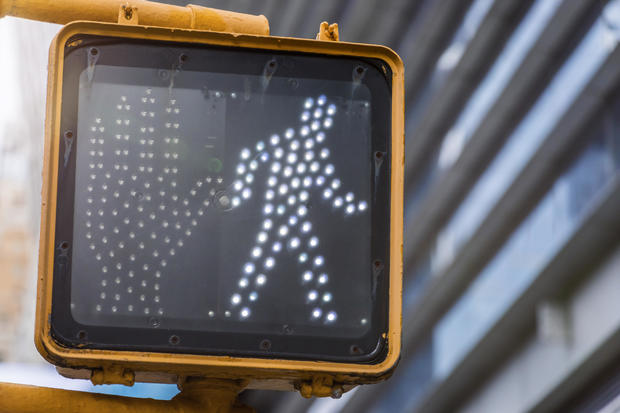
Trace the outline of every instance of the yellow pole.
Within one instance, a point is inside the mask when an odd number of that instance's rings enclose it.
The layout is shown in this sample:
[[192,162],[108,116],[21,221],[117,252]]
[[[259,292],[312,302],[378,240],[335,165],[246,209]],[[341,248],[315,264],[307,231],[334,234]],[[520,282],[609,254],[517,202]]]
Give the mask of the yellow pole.
[[[139,25],[216,31],[260,35],[269,35],[269,24],[267,18],[262,15],[252,15],[203,7],[190,4],[184,7],[142,0],[0,0],[0,17],[11,16],[53,23],[64,24],[74,21],[81,20],[115,23],[119,21],[119,11],[123,5],[139,14]],[[128,15],[127,20],[132,18]]]
[[235,382],[217,381],[198,381],[194,383],[183,385],[181,393],[169,401],[116,396],[33,386],[7,383],[0,383],[0,413],[86,413],[90,412],[103,413],[240,413],[255,413],[251,407],[235,405],[235,399],[242,386]]

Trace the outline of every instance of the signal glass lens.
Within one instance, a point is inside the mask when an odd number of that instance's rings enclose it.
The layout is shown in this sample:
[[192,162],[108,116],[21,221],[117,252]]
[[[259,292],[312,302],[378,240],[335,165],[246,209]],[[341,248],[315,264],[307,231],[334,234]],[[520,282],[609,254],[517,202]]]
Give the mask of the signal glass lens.
[[[363,206],[370,200],[370,94],[367,87],[359,87],[352,99],[342,96],[351,83],[303,79],[309,89],[317,91],[311,96],[265,93],[264,77],[183,71],[176,74],[173,87],[162,86],[157,69],[99,66],[92,80],[84,70],[80,82],[76,186],[79,196],[75,199],[72,298],[74,318],[83,324],[140,327],[156,316],[163,327],[221,331],[236,330],[278,331],[286,324],[301,334],[356,336],[364,332],[371,308],[370,277],[365,275],[370,267],[370,211]],[[287,79],[271,78],[267,90],[285,90]],[[114,79],[145,79],[150,86],[113,83]],[[243,89],[247,82],[258,90]]]
[[[281,337],[337,340],[355,345],[366,342],[366,353],[374,352],[382,322],[377,300],[376,255],[388,242],[376,235],[377,215],[386,219],[385,190],[377,191],[389,175],[386,164],[376,160],[376,113],[381,107],[372,83],[362,81],[369,68],[379,76],[377,68],[346,58],[340,65],[349,67],[348,77],[279,75],[279,68],[287,65],[287,58],[263,52],[250,55],[262,64],[259,73],[226,73],[188,64],[197,53],[173,52],[167,48],[157,56],[173,54],[170,65],[120,65],[103,58],[120,46],[82,47],[86,65],[74,73],[75,140],[65,141],[60,168],[73,164],[71,217],[70,290],[68,298],[72,323],[94,332],[139,330],[175,331],[180,338],[216,336],[275,342]],[[192,344],[187,351],[203,351]],[[283,343],[281,353],[292,352]],[[225,60],[230,50],[218,56]],[[260,350],[253,342],[248,348]]]

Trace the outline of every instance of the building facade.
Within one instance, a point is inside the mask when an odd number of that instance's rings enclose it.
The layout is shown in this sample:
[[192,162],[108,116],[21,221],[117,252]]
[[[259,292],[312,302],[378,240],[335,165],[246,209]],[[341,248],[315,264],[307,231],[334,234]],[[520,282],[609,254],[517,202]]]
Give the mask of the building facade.
[[[402,56],[406,69],[406,171],[403,351],[401,362],[391,379],[381,384],[361,387],[341,400],[302,401],[282,394],[264,403],[265,412],[405,412],[428,413],[616,412],[620,393],[620,52],[620,1],[531,0],[474,1],[348,2],[337,18],[344,40],[386,42]],[[361,9],[393,23],[374,32],[355,32],[357,27],[369,27],[371,19]],[[260,407],[265,395],[245,396]]]

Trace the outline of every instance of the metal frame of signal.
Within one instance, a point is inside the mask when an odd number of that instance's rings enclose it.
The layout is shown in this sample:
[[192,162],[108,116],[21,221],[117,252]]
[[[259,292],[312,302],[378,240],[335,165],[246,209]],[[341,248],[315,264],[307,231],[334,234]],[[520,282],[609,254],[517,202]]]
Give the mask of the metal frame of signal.
[[[65,24],[77,21],[84,21],[204,31],[212,31],[248,35],[269,36],[269,24],[266,16],[258,16],[189,5],[183,7],[141,0],[53,0],[0,0],[0,17],[11,16],[53,23]],[[253,408],[237,403],[237,395],[249,384],[245,379],[211,379],[195,377],[185,377],[177,384],[181,392],[170,401],[115,396],[0,382],[0,411],[8,411],[16,413],[38,413],[43,410],[50,413],[115,412],[139,411],[153,413],[173,411],[183,413],[247,413],[254,412]],[[300,382],[297,389],[303,397],[340,397],[344,391],[354,387],[344,388],[329,375],[313,375],[310,381]],[[118,384],[133,385],[135,378],[131,370],[115,365],[103,370],[93,370],[90,379],[95,384]],[[389,326],[393,335],[389,372],[381,377],[389,377],[392,368],[396,365],[400,351],[400,303],[402,293],[400,278],[394,281],[395,288],[391,288],[391,294],[398,297],[389,310],[397,312],[397,326]],[[316,39],[322,41],[339,41],[338,25],[322,22]],[[398,193],[395,202],[402,217],[402,193]],[[398,250],[402,252],[402,236],[398,242]],[[404,148],[399,148],[397,155],[404,156]],[[400,181],[398,187],[402,187],[402,174],[398,174]],[[397,124],[403,123],[399,112]],[[402,278],[402,265],[398,265],[400,272]],[[403,63],[398,59],[401,69]],[[402,222],[396,224],[402,228]]]

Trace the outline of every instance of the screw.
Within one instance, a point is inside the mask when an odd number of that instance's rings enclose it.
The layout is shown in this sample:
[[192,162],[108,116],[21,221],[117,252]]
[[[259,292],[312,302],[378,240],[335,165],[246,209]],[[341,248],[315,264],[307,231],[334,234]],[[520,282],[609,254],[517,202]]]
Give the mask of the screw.
[[341,398],[343,394],[343,390],[341,387],[337,387],[332,389],[331,396],[334,399],[339,399]]

